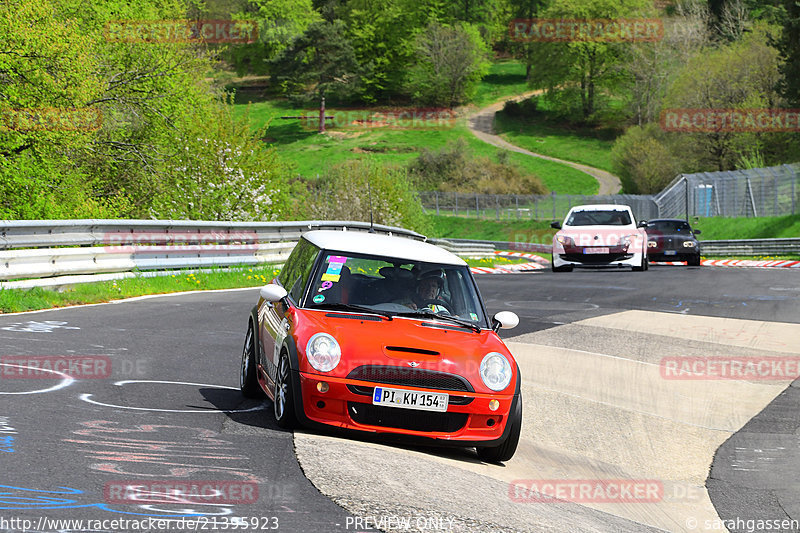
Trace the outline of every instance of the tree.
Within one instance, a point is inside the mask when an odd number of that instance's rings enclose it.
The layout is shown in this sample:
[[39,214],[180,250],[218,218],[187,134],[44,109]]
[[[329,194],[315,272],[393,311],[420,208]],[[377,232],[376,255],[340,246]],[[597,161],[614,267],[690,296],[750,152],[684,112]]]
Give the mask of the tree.
[[[519,19],[527,21],[531,20],[537,17],[540,11],[545,6],[545,0],[523,0],[518,2],[511,1],[512,15],[514,20]],[[511,47],[517,57],[524,61],[526,68],[526,81],[531,81],[531,71],[535,57],[534,50],[536,45],[532,42],[520,41],[515,41]],[[511,39],[515,38],[512,34]]]
[[[612,150],[612,162],[615,171],[622,181],[624,190],[629,193],[646,194],[656,193],[663,189],[682,169],[680,160],[672,153],[671,148],[667,143],[664,132],[659,131],[657,125],[652,123],[644,126],[634,126],[626,130],[625,134],[617,139]],[[686,165],[685,159],[682,163]]]
[[[598,40],[574,40],[565,42],[539,42],[533,47],[534,69],[531,84],[546,89],[547,98],[555,102],[568,114],[578,113],[583,121],[589,121],[596,112],[598,94],[615,91],[623,79],[618,66],[623,61],[625,48],[629,44],[621,42],[606,42]],[[629,18],[646,15],[653,4],[644,0],[596,0],[589,2],[582,0],[553,0],[541,16],[556,20],[595,20]]]
[[234,15],[234,20],[255,20],[258,28],[256,42],[247,44],[239,43],[226,48],[223,55],[234,67],[239,75],[248,74],[265,74],[269,72],[270,62],[290,43],[304,32],[310,24],[321,19],[319,13],[313,9],[311,0],[249,0],[243,11]]
[[[707,50],[691,59],[667,92],[664,104],[665,108],[704,109],[708,110],[770,108],[777,107],[780,101],[778,86],[780,79],[780,60],[778,51],[769,45],[771,30],[762,24],[755,26],[753,32],[746,34],[742,39],[712,50]],[[700,161],[716,170],[726,170],[734,167],[740,156],[756,150],[769,151],[766,147],[786,134],[737,132],[722,128],[720,131],[708,133],[687,133],[683,135],[691,140],[690,146]],[[775,147],[782,143],[776,142]]]
[[479,81],[489,70],[488,49],[475,28],[470,25],[460,23],[452,27],[432,23],[416,37],[414,62],[409,69],[407,87],[413,98],[421,103],[448,107],[466,103],[473,95]]
[[348,38],[345,24],[340,19],[333,22],[323,21],[312,23],[303,34],[292,41],[273,62],[273,75],[280,83],[284,92],[296,98],[307,101],[316,97],[323,98],[327,95],[334,95],[344,99],[355,93],[358,78],[359,66],[356,60],[353,48]]
[[629,103],[630,111],[636,123],[640,126],[657,120],[661,105],[667,89],[680,71],[692,57],[709,44],[708,13],[704,5],[690,3],[686,5],[678,5],[674,16],[663,18],[664,32],[663,38],[652,42],[643,42],[631,43],[624,51],[624,60],[617,66],[623,74],[630,99]]
[[781,72],[783,76],[781,84],[781,91],[784,97],[794,106],[800,106],[800,4],[795,0],[784,0],[786,15],[784,19],[783,30],[778,46],[784,61],[781,67]]

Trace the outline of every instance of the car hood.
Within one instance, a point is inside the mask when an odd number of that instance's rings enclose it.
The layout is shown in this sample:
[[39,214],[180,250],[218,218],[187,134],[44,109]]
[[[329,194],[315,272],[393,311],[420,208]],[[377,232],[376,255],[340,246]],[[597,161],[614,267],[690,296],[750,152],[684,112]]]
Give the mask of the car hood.
[[[424,369],[457,374],[468,378],[477,391],[482,382],[477,378],[481,359],[490,352],[499,352],[507,356],[515,368],[514,358],[493,330],[484,330],[478,332],[449,323],[428,319],[398,317],[388,320],[374,315],[315,310],[298,310],[295,314],[295,341],[300,352],[304,353],[308,339],[316,333],[324,332],[333,336],[341,346],[342,358],[336,369],[328,374],[344,378],[356,367],[366,365],[382,365]],[[316,373],[308,364],[304,369],[301,360],[301,370]]]

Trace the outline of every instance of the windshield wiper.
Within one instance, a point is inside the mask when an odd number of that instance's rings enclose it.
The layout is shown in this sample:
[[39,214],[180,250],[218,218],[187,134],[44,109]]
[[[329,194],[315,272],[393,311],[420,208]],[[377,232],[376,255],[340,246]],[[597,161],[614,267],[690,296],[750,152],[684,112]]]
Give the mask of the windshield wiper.
[[453,322],[471,329],[477,332],[482,331],[480,327],[473,323],[447,314],[439,314],[426,307],[415,311],[395,313],[399,316],[423,316]]
[[328,309],[335,310],[352,311],[373,314],[379,315],[385,317],[390,321],[393,319],[391,314],[364,306],[340,303],[324,303],[320,305],[316,305],[311,309]]

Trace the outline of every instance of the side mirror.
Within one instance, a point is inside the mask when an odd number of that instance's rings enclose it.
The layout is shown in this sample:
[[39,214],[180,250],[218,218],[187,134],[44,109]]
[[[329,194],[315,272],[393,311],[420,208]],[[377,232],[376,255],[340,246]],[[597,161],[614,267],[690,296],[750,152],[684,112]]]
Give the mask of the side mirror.
[[519,318],[515,313],[508,311],[502,311],[495,314],[492,319],[493,325],[492,329],[496,332],[500,329],[511,329],[515,327],[519,324]]
[[562,226],[560,222],[555,221],[550,224],[550,227],[554,229],[562,229]]
[[643,220],[644,221],[640,221],[637,226],[639,228],[646,228],[648,223],[647,221]]
[[276,284],[269,284],[260,288],[260,296],[266,301],[274,303],[280,301],[288,295],[287,291],[282,287]]
[[702,233],[701,230],[697,229],[693,229],[692,232],[696,235],[698,235]]

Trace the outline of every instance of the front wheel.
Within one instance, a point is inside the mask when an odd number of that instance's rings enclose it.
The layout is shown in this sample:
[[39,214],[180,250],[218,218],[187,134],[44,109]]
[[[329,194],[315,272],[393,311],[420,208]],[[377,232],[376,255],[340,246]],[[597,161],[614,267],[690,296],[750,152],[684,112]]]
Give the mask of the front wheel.
[[294,401],[294,393],[292,383],[291,369],[287,352],[283,352],[279,361],[275,383],[274,414],[278,426],[287,429],[293,428],[296,424]]
[[642,254],[642,258],[640,266],[636,266],[632,267],[633,272],[634,271],[645,271],[649,270],[649,260],[646,254]]
[[514,413],[508,423],[511,424],[508,436],[500,445],[491,447],[476,447],[478,458],[486,462],[502,462],[510,460],[514,455],[519,443],[522,421],[522,397],[521,393],[518,397]]
[[258,382],[256,364],[256,341],[254,329],[252,321],[248,325],[242,356],[240,372],[240,390],[245,397],[252,398],[261,398],[265,395]]

